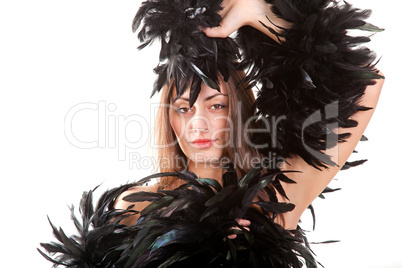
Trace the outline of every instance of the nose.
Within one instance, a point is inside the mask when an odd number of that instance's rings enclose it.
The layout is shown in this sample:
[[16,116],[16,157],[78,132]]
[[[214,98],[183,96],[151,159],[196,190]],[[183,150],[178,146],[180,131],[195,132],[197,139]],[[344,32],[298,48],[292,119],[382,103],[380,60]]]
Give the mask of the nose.
[[210,128],[210,123],[207,117],[201,114],[195,114],[191,119],[189,123],[189,126],[190,132],[203,133],[208,132]]
[[193,128],[192,131],[196,133],[201,133],[208,132],[208,129],[206,128]]

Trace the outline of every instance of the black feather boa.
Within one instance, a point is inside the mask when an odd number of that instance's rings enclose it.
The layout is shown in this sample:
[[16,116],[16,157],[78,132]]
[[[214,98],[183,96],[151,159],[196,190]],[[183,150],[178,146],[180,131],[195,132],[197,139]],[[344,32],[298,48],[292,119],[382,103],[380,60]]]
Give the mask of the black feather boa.
[[144,23],[137,36],[142,43],[138,49],[142,49],[157,39],[161,40],[160,63],[154,70],[158,76],[151,96],[169,82],[171,78],[174,78],[178,98],[190,87],[190,107],[194,104],[201,89],[202,82],[214,89],[220,91],[218,73],[223,76],[224,81],[228,80],[230,70],[234,69],[239,57],[238,47],[231,38],[209,38],[201,31],[200,27],[213,27],[219,25],[221,18],[217,12],[222,9],[220,5],[222,1],[210,0],[181,0],[177,1],[167,0],[152,0],[143,2],[133,21],[133,30],[135,31]]
[[[371,108],[359,106],[359,102],[367,86],[375,83],[375,79],[381,78],[374,66],[375,54],[366,48],[356,46],[369,41],[368,37],[348,36],[348,30],[380,31],[376,27],[363,21],[369,16],[370,11],[354,9],[350,5],[328,0],[267,0],[275,14],[292,23],[292,28],[274,33],[286,41],[278,43],[255,29],[248,27],[239,28],[236,44],[231,38],[213,39],[206,37],[198,27],[217,26],[221,19],[218,14],[221,1],[203,0],[150,0],[143,3],[133,22],[133,30],[138,29],[144,23],[139,35],[143,48],[159,37],[162,43],[159,66],[155,70],[158,75],[152,95],[174,77],[179,96],[190,86],[190,104],[194,103],[200,90],[201,82],[219,90],[218,72],[227,80],[231,69],[237,68],[238,44],[242,52],[240,67],[248,70],[247,81],[260,87],[255,104],[261,117],[257,121],[263,129],[262,118],[268,118],[277,125],[269,127],[271,131],[254,135],[253,140],[256,145],[267,145],[259,151],[268,156],[275,151],[279,157],[289,157],[294,154],[300,155],[308,164],[320,168],[335,164],[328,156],[320,152],[335,145],[347,138],[348,134],[338,136],[333,131],[336,126],[347,128],[356,126],[357,122],[349,118],[354,114]],[[106,192],[99,201],[95,210],[92,205],[92,191],[84,194],[80,206],[81,222],[73,215],[73,221],[80,233],[70,237],[52,225],[54,234],[59,242],[40,244],[50,254],[40,253],[55,264],[70,267],[266,267],[301,267],[304,261],[308,267],[316,267],[316,263],[301,230],[287,231],[273,221],[277,215],[293,209],[292,204],[278,202],[275,193],[267,186],[271,185],[279,193],[285,195],[279,181],[293,183],[284,172],[275,171],[267,175],[259,168],[252,170],[244,177],[238,180],[232,167],[228,167],[222,188],[215,180],[197,178],[194,174],[184,171],[171,174],[158,174],[148,177],[140,183],[126,185]],[[161,191],[157,193],[139,193],[127,196],[127,202],[152,201],[151,205],[142,211],[135,211],[135,207],[125,211],[112,209],[114,202],[121,193],[154,177],[159,176],[176,176],[186,181],[184,185],[171,191]],[[135,226],[125,226],[118,222],[132,213],[141,213],[140,219]],[[250,232],[238,225],[236,220],[242,217],[251,221]],[[254,200],[260,190],[266,191],[270,201]],[[342,169],[348,169],[365,161],[355,161],[345,165]],[[233,240],[225,238],[233,232],[239,236]],[[240,230],[230,229],[237,226]]]
[[[290,182],[284,172],[276,174],[263,174],[259,165],[239,180],[231,164],[226,167],[227,171],[223,176],[223,188],[216,180],[200,178],[188,171],[158,174],[143,179],[138,185],[158,176],[175,176],[185,181],[183,185],[171,191],[159,191],[155,193],[139,192],[128,195],[124,199],[129,202],[151,201],[152,203],[140,212],[135,211],[135,207],[125,211],[112,209],[118,195],[134,185],[128,185],[106,192],[101,198],[96,209],[92,209],[92,191],[84,194],[81,203],[82,224],[72,212],[72,218],[79,232],[78,236],[67,237],[61,229],[52,228],[59,243],[42,243],[41,245],[51,256],[47,255],[40,250],[41,254],[56,265],[79,268],[88,267],[302,267],[304,261],[308,267],[316,267],[316,263],[301,229],[289,231],[274,222],[275,215],[293,210],[294,204],[277,202],[275,191],[267,187],[277,180]],[[119,225],[119,221],[133,213],[140,213],[140,217],[135,226]],[[238,225],[237,218],[248,219],[251,223],[249,231]],[[263,201],[256,196],[259,191],[266,191],[272,201]],[[237,234],[237,238],[232,240],[225,238],[231,234]]]
[[309,164],[318,168],[337,165],[323,151],[345,140],[350,134],[337,135],[333,132],[337,127],[348,128],[357,126],[357,122],[349,118],[357,112],[372,109],[358,104],[367,86],[375,84],[375,79],[383,78],[374,67],[375,54],[367,48],[358,46],[371,40],[367,36],[349,36],[350,30],[360,30],[374,32],[383,30],[365,22],[372,11],[355,9],[350,4],[340,4],[336,1],[326,0],[305,1],[301,0],[266,0],[272,7],[273,14],[293,24],[290,29],[281,28],[278,32],[268,26],[270,21],[269,17],[261,23],[279,38],[274,40],[254,28],[247,26],[239,29],[237,41],[242,51],[242,67],[248,71],[248,82],[261,84],[255,104],[259,114],[269,122],[269,133],[256,134],[253,139],[256,145],[266,145],[260,150],[264,155],[272,151],[285,158],[291,157],[292,154],[299,155]]
[[[372,109],[358,104],[368,85],[375,84],[375,79],[381,78],[373,63],[376,58],[375,53],[360,45],[370,41],[370,37],[350,35],[350,30],[358,30],[377,32],[382,30],[371,24],[365,22],[372,11],[357,9],[346,3],[330,0],[305,1],[301,0],[266,0],[267,4],[271,4],[273,13],[292,24],[291,28],[276,32],[267,26],[271,32],[278,36],[278,40],[274,40],[248,25],[238,30],[238,35],[235,42],[230,38],[208,38],[198,27],[218,26],[222,18],[216,13],[221,9],[219,5],[222,1],[200,0],[195,1],[183,0],[154,0],[144,2],[134,20],[132,29],[136,30],[143,23],[142,29],[138,35],[143,48],[156,39],[161,39],[160,64],[154,69],[158,76],[152,95],[174,78],[178,97],[190,87],[190,107],[195,101],[200,91],[201,81],[219,91],[218,72],[227,80],[232,69],[239,68],[248,72],[247,81],[252,85],[261,85],[255,103],[259,116],[256,125],[267,130],[255,133],[252,140],[264,156],[274,152],[283,159],[295,154],[300,156],[309,164],[319,169],[337,164],[327,155],[322,152],[349,137],[348,133],[338,135],[333,132],[337,127],[348,128],[357,126],[357,122],[349,118],[357,112]],[[270,17],[260,23],[269,25]],[[237,46],[240,46],[241,56],[239,61],[239,51]]]

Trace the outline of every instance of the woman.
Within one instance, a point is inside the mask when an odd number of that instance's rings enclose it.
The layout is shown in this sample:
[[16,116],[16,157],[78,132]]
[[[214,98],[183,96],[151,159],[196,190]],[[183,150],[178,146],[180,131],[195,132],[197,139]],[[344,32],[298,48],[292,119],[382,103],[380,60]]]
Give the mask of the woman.
[[[358,122],[358,125],[350,131],[351,135],[345,142],[324,152],[333,157],[337,157],[336,165],[320,170],[308,164],[298,155],[286,160],[280,168],[284,170],[289,170],[302,171],[298,173],[289,174],[288,176],[298,183],[292,184],[283,184],[290,202],[296,205],[296,209],[285,214],[286,223],[285,228],[290,229],[295,229],[302,213],[325,188],[344,164],[351,154],[362,136],[365,129],[373,113],[377,103],[383,83],[384,79],[378,79],[375,84],[368,87],[360,101],[359,105],[373,108],[369,111],[363,111],[359,112],[354,115],[354,120]],[[271,10],[271,6],[263,1],[253,1],[243,0],[231,1],[227,0],[222,3],[223,9],[221,12],[223,19],[219,27],[207,28],[203,30],[206,35],[210,37],[224,38],[227,37],[236,30],[243,26],[248,25],[253,27],[264,33],[277,42],[277,36],[266,27],[262,22],[277,31],[281,29],[290,27],[290,24],[274,15]],[[195,154],[191,152],[186,153],[185,148],[190,147],[188,144],[182,145],[179,140],[180,147],[190,161],[189,169],[201,177],[212,178],[217,180],[221,180],[222,169],[219,166],[215,171],[215,168],[208,167],[204,169],[198,167],[194,167],[190,154]],[[206,122],[199,121],[195,124],[186,124],[187,127],[192,128],[195,132],[199,128],[204,129],[208,132],[207,137],[214,131],[207,128],[207,123],[213,122],[213,118],[207,118]],[[177,125],[181,121],[174,112],[170,112],[170,124],[176,134],[177,137],[181,136],[176,133],[181,133]],[[240,99],[244,105],[244,112],[251,111],[250,104],[252,97],[248,95]],[[129,205],[123,201],[123,197],[130,192],[134,192],[143,189],[135,188],[120,197],[116,205],[119,208],[125,208]],[[204,84],[200,95],[214,95],[215,91]],[[223,107],[223,114],[217,114],[227,116],[227,107]],[[195,111],[186,111],[185,113],[197,116]],[[348,131],[343,129],[339,129],[339,135]],[[169,126],[160,132],[170,132]],[[155,190],[160,186],[154,186],[146,189]],[[184,105],[185,109],[189,109],[188,101]],[[189,89],[184,94],[188,100]],[[156,122],[163,122],[161,115]],[[162,95],[161,103],[166,103],[163,98],[166,96]],[[204,107],[203,103],[197,99],[201,104],[195,106]],[[228,100],[224,100],[225,106],[227,106]],[[250,114],[245,118],[249,118],[254,114]],[[171,169],[162,171],[173,171],[172,167]],[[249,148],[251,154],[253,148]],[[216,158],[220,158],[218,152]],[[186,117],[184,121],[190,120]],[[194,152],[197,149],[191,148]],[[221,90],[225,92],[225,87]],[[170,89],[171,94],[174,89]],[[202,152],[207,150],[197,150]],[[172,102],[166,102],[172,105]],[[227,126],[221,126],[222,129]],[[213,146],[207,148],[213,149]],[[267,20],[266,16],[271,19]],[[173,98],[170,96],[169,101]]]
[[[168,87],[163,88],[161,94],[161,103],[156,120],[155,138],[159,148],[159,166],[161,172],[172,172],[179,170],[187,169],[195,173],[199,178],[210,178],[222,183],[222,176],[224,172],[223,163],[234,162],[239,176],[244,176],[252,167],[251,161],[261,158],[256,149],[250,146],[243,134],[248,135],[244,126],[253,114],[252,105],[255,99],[251,89],[247,89],[242,81],[245,77],[244,73],[233,71],[227,83],[221,82],[220,93],[202,83],[200,92],[194,104],[190,109],[189,100],[190,91],[189,89],[180,97],[174,95],[176,91],[173,83]],[[174,189],[185,182],[172,177],[163,177],[156,185],[135,187],[123,193],[116,202],[116,209],[126,209],[132,204],[123,200],[126,196],[139,191],[150,191],[155,192],[159,190]],[[139,216],[138,214],[124,220],[127,225],[134,225]],[[145,208],[149,203],[136,203],[136,209]]]
[[[364,22],[369,12],[354,9],[349,5],[339,5],[326,0],[309,3],[296,1],[226,0],[221,3],[212,1],[199,1],[191,4],[184,1],[166,1],[144,2],[134,21],[135,30],[143,21],[144,25],[139,35],[144,47],[157,38],[162,39],[161,64],[155,69],[158,75],[154,91],[161,90],[161,106],[157,119],[160,171],[164,173],[148,177],[163,177],[156,185],[129,184],[107,192],[102,197],[95,212],[90,208],[91,193],[84,196],[82,203],[84,227],[75,220],[76,225],[81,231],[81,243],[69,240],[61,231],[54,230],[56,236],[64,245],[53,246],[43,245],[50,253],[63,253],[54,263],[80,267],[100,265],[106,267],[184,267],[188,265],[219,267],[245,266],[270,267],[299,267],[301,257],[309,267],[316,265],[298,225],[301,215],[345,164],[352,166],[358,164],[346,162],[361,138],[377,103],[383,82],[382,76],[372,63],[374,56],[368,49],[355,49],[356,44],[368,42],[366,37],[349,37],[346,30],[355,28],[376,31],[380,29]],[[236,59],[238,52],[229,35],[237,29],[238,35],[237,43],[243,52],[240,65]],[[250,88],[257,83],[260,87],[256,101]],[[88,225],[93,223],[95,230],[89,231]],[[247,68],[247,75],[238,70]]]

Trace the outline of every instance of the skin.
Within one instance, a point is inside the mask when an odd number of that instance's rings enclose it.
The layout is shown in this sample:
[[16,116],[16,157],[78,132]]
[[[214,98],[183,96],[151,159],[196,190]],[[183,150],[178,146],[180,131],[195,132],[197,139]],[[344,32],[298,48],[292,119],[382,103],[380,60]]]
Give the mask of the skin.
[[[219,164],[219,160],[223,155],[224,149],[227,144],[227,139],[225,134],[228,130],[229,120],[228,114],[229,108],[229,99],[225,87],[221,87],[221,93],[214,89],[202,84],[200,93],[194,105],[190,108],[189,103],[189,89],[170,106],[169,113],[170,123],[174,131],[180,147],[186,156],[188,163],[188,169],[196,174],[200,177],[211,178],[221,182],[223,171]],[[120,209],[126,209],[132,204],[123,200],[126,195],[140,191],[147,191],[156,192],[159,185],[151,185],[132,188],[119,196],[115,204],[115,208]],[[212,146],[205,148],[199,148],[191,142],[197,139],[209,139],[213,141]],[[129,225],[135,224],[140,215],[134,215],[125,219],[122,223]],[[135,209],[140,211],[147,206],[150,202],[139,202],[135,204]],[[249,226],[249,221],[239,221],[239,225]],[[173,186],[179,186],[179,183]]]
[[[377,80],[376,84],[368,87],[360,101],[360,105],[374,108],[368,111],[362,111],[355,114],[352,119],[358,122],[358,126],[347,130],[341,128],[336,131],[340,133],[348,132],[352,134],[345,142],[325,151],[338,165],[320,171],[309,165],[300,157],[296,155],[286,161],[281,170],[292,170],[301,171],[297,173],[288,173],[289,178],[298,183],[294,184],[281,183],[289,199],[285,199],[278,194],[279,202],[289,202],[295,204],[295,209],[284,214],[284,222],[277,222],[287,229],[295,229],[303,212],[324,189],[334,177],[352,153],[369,122],[376,107],[384,80]],[[270,10],[270,6],[262,0],[224,0],[221,13],[223,20],[219,27],[202,29],[207,36],[214,37],[227,37],[241,26],[248,25],[257,29],[277,41],[276,37],[265,28],[259,21],[263,21],[267,25],[279,30],[276,25],[285,28],[291,27],[289,23],[275,17]],[[214,119],[205,109],[206,105],[202,103],[197,103],[201,99],[209,94],[208,88],[204,85],[200,95],[196,101],[195,108],[191,115],[183,115],[188,122],[192,116],[196,117],[202,115]],[[198,165],[193,165],[189,168],[200,176],[219,179],[223,171],[211,168],[208,164],[206,168],[200,169]],[[141,191],[156,191],[157,185],[132,189],[122,195],[116,202],[116,208],[126,209],[131,204],[121,200],[124,196],[132,192]],[[192,158],[197,150],[191,147],[186,140],[181,140],[179,144],[191,162],[195,163]],[[220,150],[215,148],[205,150],[204,164],[213,156],[219,156]],[[195,125],[187,124],[189,129],[185,128],[185,132],[195,128],[205,128],[205,122],[196,120]],[[183,125],[179,125],[178,120],[174,119],[171,123],[176,134],[183,130]],[[239,225],[247,226],[251,223],[246,220],[238,219]],[[128,225],[135,223],[138,218],[134,216],[127,220]],[[216,124],[209,129],[215,131],[220,127],[224,128],[223,124]],[[136,209],[142,209],[148,204],[136,204]],[[275,25],[266,20],[266,14]],[[209,137],[209,132],[203,134]],[[231,235],[230,240],[236,237]]]
[[[289,202],[295,204],[295,209],[284,214],[284,222],[279,222],[286,229],[292,229],[296,228],[302,214],[317,196],[321,193],[334,177],[347,160],[352,153],[364,132],[376,108],[384,81],[384,79],[376,80],[376,84],[366,88],[364,96],[360,99],[360,105],[373,108],[368,111],[358,112],[351,118],[358,122],[358,126],[347,130],[341,128],[336,131],[342,133],[348,132],[352,134],[345,142],[325,151],[326,154],[332,156],[332,160],[338,164],[337,166],[328,168],[321,171],[309,165],[300,157],[296,155],[289,159],[286,159],[286,163],[280,168],[283,170],[294,170],[302,172],[286,174],[297,184],[289,184],[281,182],[289,200],[278,195],[281,202]],[[269,32],[259,21],[263,21],[267,26],[271,27],[275,30],[280,30],[277,26],[284,28],[289,28],[291,24],[276,17],[270,10],[271,6],[265,3],[264,0],[224,0],[221,14],[223,19],[221,25],[217,27],[204,29],[204,33],[210,37],[226,37],[242,26],[249,25],[259,30],[276,41],[278,41],[276,36]],[[267,20],[265,16],[268,16],[272,23]]]
[[[188,90],[178,99],[172,105],[172,109],[169,109],[169,113],[170,123],[177,137],[180,147],[186,156],[188,161],[189,169],[195,173],[200,177],[209,177],[221,181],[221,176],[223,171],[219,164],[219,160],[223,155],[224,149],[228,144],[225,133],[229,130],[228,125],[230,119],[228,118],[229,104],[229,98],[224,87],[221,88],[221,93],[203,84],[202,84],[200,93],[194,105],[190,108],[189,103],[189,95],[190,91]],[[209,139],[213,141],[212,146],[205,148],[199,148],[192,142],[198,139]]]
[[[290,23],[275,16],[270,9],[272,7],[263,0],[225,0],[221,3],[223,8],[220,13],[223,19],[219,27],[207,28],[203,29],[205,34],[210,37],[225,38],[241,27],[246,25],[251,26],[266,34],[274,40],[278,41],[276,36],[266,29],[260,22],[261,22],[277,31],[281,29],[275,26],[286,28],[292,27]],[[267,16],[272,23],[267,20],[266,16]]]

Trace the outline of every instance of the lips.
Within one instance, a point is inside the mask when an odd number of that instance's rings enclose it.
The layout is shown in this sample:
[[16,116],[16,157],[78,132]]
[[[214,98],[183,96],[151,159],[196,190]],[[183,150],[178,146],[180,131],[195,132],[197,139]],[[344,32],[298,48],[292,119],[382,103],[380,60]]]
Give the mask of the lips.
[[197,139],[191,142],[195,147],[200,148],[207,148],[211,147],[214,141],[209,139]]

